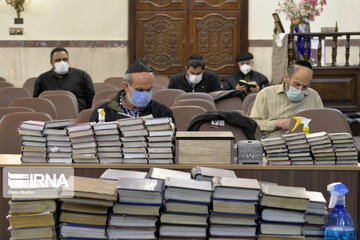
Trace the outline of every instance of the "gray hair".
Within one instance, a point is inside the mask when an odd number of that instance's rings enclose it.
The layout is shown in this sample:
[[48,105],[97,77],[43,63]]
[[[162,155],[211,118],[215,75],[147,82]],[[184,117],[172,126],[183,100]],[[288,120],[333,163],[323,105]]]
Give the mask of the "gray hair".
[[[133,82],[132,73],[129,73],[125,74],[125,75],[123,79],[123,82],[125,82],[130,86],[132,86]],[[154,74],[151,72],[149,72],[152,77],[153,80],[155,80]]]
[[[290,80],[294,74],[298,71],[300,65],[301,66],[303,65],[294,64],[292,65],[290,65],[287,70],[287,71],[289,78]],[[312,74],[313,74],[313,70],[311,69],[312,70]]]

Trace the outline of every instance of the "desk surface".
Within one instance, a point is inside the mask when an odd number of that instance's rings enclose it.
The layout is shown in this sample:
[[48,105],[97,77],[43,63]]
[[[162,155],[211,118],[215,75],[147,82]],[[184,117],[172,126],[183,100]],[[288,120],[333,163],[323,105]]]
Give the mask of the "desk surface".
[[[21,163],[20,156],[22,155],[16,154],[0,154],[0,167],[51,167],[61,167],[70,166],[76,168],[101,168],[136,169],[147,169],[153,167],[167,168],[176,169],[189,169],[200,164],[161,164],[156,165],[152,164],[70,164],[59,164],[37,163]],[[317,170],[348,171],[360,171],[360,164],[354,165],[287,165],[283,166],[265,165],[261,165],[247,164],[243,165],[235,164],[227,164],[229,165],[222,164],[214,165],[216,164],[207,165],[201,164],[201,166],[228,169],[269,170]]]

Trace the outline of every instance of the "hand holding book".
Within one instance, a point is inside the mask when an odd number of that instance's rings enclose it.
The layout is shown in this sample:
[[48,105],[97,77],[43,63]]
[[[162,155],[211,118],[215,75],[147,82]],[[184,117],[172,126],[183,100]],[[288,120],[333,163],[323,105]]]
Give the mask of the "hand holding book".
[[[256,92],[258,91],[258,84],[254,81],[248,81],[241,79],[239,81],[239,89],[237,90],[242,90],[248,92]],[[253,91],[253,90],[257,90],[257,91]],[[244,88],[245,87],[247,88]]]

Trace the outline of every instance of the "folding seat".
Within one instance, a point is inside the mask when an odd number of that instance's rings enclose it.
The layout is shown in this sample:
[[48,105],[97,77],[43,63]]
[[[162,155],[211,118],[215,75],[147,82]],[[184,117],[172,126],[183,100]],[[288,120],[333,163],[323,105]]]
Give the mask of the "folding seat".
[[35,112],[35,110],[30,108],[24,107],[0,107],[0,119],[5,115],[8,113],[17,112]]
[[52,94],[48,95],[45,95],[41,97],[50,100],[54,105],[56,109],[57,115],[57,119],[74,119],[77,117],[78,111],[78,107],[77,102],[75,103],[72,97],[68,94]]
[[89,122],[91,116],[93,111],[95,110],[93,109],[84,109],[86,110],[82,110],[78,115],[76,119],[76,123],[78,124],[81,123],[85,123]]
[[123,77],[111,77],[109,78],[108,78],[105,80],[104,81],[105,84],[108,84],[113,85],[119,89],[122,89],[123,88],[122,84],[123,80]]
[[96,93],[97,93],[103,90],[116,89],[117,89],[119,88],[111,84],[103,83],[94,83],[95,94]]
[[[106,100],[110,95],[115,94],[120,90],[117,89],[106,89],[108,90],[103,90],[96,93],[93,99],[92,105],[97,102],[101,100]],[[92,108],[94,108],[93,106]]]
[[27,107],[33,109],[37,112],[41,112],[49,114],[54,120],[57,119],[57,114],[55,106],[51,100],[44,98],[17,98],[19,99],[12,100],[9,105],[11,107]]
[[186,131],[188,126],[192,119],[194,117],[198,115],[206,112],[207,111],[203,108],[198,106],[175,106],[170,108],[172,110],[175,120],[176,125],[176,129],[179,131]]
[[185,100],[180,100],[174,103],[173,106],[199,106],[203,108],[208,111],[212,111],[216,110],[216,109],[215,105],[211,102],[207,100],[201,99],[183,99]]
[[7,107],[12,100],[19,98],[27,97],[31,97],[29,91],[23,88],[9,87],[5,87],[7,88],[1,88],[0,91],[0,107]]
[[187,92],[180,94],[175,98],[175,102],[180,100],[189,99],[204,99],[214,103],[215,104],[213,97],[210,94],[201,92]]
[[154,100],[158,102],[163,104],[168,107],[171,107],[175,101],[175,99],[179,94],[186,93],[182,90],[178,89],[158,89],[160,90],[153,91],[152,98]]

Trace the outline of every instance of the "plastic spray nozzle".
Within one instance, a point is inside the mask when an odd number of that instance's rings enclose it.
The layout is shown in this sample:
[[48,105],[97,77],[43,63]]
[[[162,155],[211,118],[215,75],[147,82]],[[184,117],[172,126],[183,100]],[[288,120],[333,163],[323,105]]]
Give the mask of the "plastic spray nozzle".
[[98,109],[98,121],[100,122],[104,122],[105,120],[105,112],[103,108],[99,108],[101,109]]
[[334,208],[336,204],[337,205],[345,205],[345,195],[348,191],[347,187],[342,183],[341,182],[338,182],[330,184],[327,187],[327,189],[331,194],[329,205],[329,208]]
[[296,120],[296,123],[293,129],[292,128],[292,132],[301,124],[303,124],[303,130],[304,134],[309,134],[309,124],[311,121],[312,120],[304,117],[302,117],[294,116],[293,119]]

